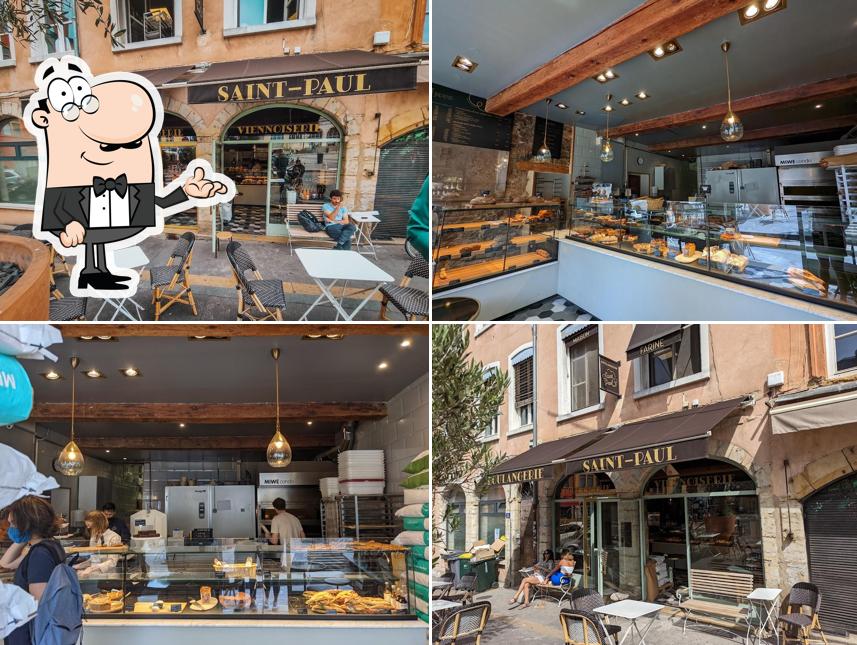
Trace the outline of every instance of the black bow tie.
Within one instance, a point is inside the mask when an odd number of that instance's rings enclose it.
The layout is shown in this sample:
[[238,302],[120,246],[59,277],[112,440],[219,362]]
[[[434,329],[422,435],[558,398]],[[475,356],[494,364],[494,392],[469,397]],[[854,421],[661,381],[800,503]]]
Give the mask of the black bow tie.
[[105,179],[100,177],[94,177],[93,184],[93,189],[96,197],[100,196],[106,191],[114,191],[123,199],[127,191],[128,184],[126,175],[123,173],[114,179],[112,178]]

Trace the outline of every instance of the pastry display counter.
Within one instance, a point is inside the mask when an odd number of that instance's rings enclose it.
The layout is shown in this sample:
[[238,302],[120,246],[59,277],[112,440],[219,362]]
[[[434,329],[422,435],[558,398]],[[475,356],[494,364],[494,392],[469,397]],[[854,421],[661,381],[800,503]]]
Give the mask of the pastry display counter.
[[345,539],[321,540],[290,540],[286,546],[270,545],[260,541],[214,540],[207,546],[185,545],[181,539],[132,540],[131,548],[67,549],[81,558],[93,558],[93,565],[84,564],[80,578],[86,618],[165,619],[270,619],[335,620],[342,619],[417,620],[408,598],[408,585],[414,583],[405,548],[380,542]]
[[435,207],[433,260],[435,264],[433,287],[437,291],[470,283],[557,260],[556,230],[563,216],[561,203],[542,201],[531,202],[478,204],[458,206]]
[[846,241],[844,222],[839,214],[826,209],[762,204],[717,204],[698,202],[667,202],[662,209],[651,211],[637,208],[631,203],[615,201],[596,203],[578,199],[569,219],[568,227],[560,232],[565,238],[611,249],[662,263],[849,311],[857,313],[857,260],[854,247]]

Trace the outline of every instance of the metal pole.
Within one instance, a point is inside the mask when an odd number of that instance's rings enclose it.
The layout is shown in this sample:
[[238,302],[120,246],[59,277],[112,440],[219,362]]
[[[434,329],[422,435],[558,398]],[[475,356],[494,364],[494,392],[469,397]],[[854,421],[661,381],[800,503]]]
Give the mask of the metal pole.
[[[534,449],[538,444],[538,370],[537,347],[537,323],[531,323],[532,342],[533,352],[533,405],[532,424],[533,428],[532,443]],[[535,523],[533,539],[535,548],[534,552],[538,558],[539,552],[539,481],[535,480],[533,487],[533,506],[535,514]]]

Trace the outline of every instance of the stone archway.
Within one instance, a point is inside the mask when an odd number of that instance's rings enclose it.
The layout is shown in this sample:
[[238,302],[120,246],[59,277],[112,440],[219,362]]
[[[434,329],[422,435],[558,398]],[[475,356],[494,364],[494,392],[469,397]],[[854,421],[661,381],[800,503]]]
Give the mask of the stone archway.
[[799,472],[792,474],[789,480],[792,497],[802,501],[813,493],[825,487],[829,484],[850,474],[857,473],[857,445],[850,447],[833,451],[809,463]]

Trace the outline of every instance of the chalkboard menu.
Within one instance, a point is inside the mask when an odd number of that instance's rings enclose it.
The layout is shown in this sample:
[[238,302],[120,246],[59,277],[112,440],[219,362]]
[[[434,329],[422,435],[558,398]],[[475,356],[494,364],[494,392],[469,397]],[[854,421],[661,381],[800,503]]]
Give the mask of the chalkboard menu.
[[[562,156],[562,146],[563,124],[552,121],[548,121],[547,138],[547,146],[551,153],[553,159],[560,159]],[[532,153],[535,155],[544,142],[545,130],[545,119],[537,117],[535,123]]]
[[506,151],[511,150],[513,117],[500,117],[485,112],[485,99],[477,97],[438,85],[433,85],[432,98],[433,120],[433,141]]

